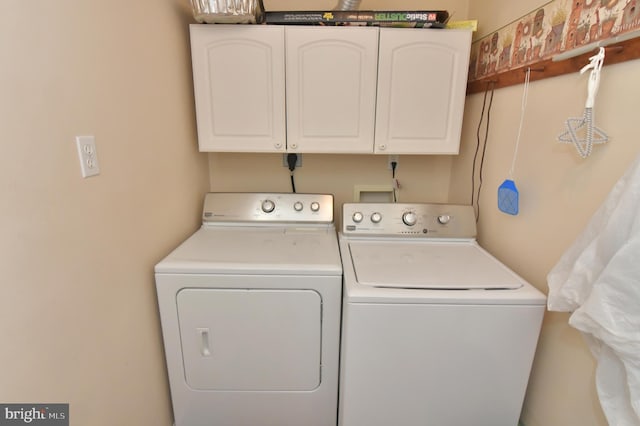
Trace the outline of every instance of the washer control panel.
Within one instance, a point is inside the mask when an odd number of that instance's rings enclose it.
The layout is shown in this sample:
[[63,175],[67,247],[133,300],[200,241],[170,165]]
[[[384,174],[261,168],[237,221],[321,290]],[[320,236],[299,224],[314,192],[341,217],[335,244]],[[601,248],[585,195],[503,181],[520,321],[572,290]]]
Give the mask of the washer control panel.
[[322,223],[329,224],[333,223],[333,195],[325,194],[277,193],[213,193],[206,193],[204,204],[203,215],[203,223],[255,222],[276,223]]
[[424,203],[344,203],[343,208],[342,233],[352,235],[369,235],[402,236],[433,238],[475,238],[476,234],[475,212],[472,206],[467,205]]

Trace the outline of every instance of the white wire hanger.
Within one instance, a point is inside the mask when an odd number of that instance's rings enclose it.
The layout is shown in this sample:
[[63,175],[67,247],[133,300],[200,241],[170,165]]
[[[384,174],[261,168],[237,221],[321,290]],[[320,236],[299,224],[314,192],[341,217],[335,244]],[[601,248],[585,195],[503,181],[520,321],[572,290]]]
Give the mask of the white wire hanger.
[[601,129],[594,125],[593,114],[594,103],[600,80],[600,73],[603,65],[605,54],[605,49],[601,46],[598,53],[590,58],[590,63],[583,67],[580,71],[581,74],[590,69],[591,72],[588,83],[588,93],[584,111],[582,117],[567,119],[565,123],[566,130],[558,136],[558,141],[564,143],[573,143],[582,159],[588,157],[592,151],[593,144],[601,144],[608,141],[608,135]]

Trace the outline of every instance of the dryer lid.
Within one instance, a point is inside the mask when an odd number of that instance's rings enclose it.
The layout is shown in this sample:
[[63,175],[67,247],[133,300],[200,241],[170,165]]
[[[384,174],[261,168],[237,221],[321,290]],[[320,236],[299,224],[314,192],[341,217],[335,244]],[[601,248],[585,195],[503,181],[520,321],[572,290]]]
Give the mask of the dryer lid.
[[523,286],[523,280],[473,241],[450,242],[393,240],[379,241],[350,241],[349,246],[350,256],[358,283],[375,287],[454,290],[475,289],[516,289]]
[[213,228],[203,227],[184,242],[154,267],[157,273],[224,273],[303,275],[327,275],[336,276],[343,275],[337,239],[334,227],[312,227],[278,226],[274,227],[226,226]]

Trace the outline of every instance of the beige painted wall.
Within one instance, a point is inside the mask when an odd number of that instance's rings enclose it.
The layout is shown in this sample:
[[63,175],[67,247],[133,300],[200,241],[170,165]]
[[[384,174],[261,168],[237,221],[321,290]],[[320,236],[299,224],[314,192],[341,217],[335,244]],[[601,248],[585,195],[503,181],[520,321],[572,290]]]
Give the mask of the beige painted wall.
[[[640,106],[640,60],[604,67],[595,108],[596,123],[611,136],[611,143],[595,147],[592,156],[583,161],[571,145],[559,144],[556,139],[568,117],[581,116],[586,96],[587,75],[572,74],[531,83],[525,119],[515,171],[515,180],[520,193],[520,214],[516,216],[505,215],[497,209],[497,188],[507,176],[512,160],[520,115],[522,85],[496,90],[494,95],[480,207],[479,240],[490,251],[547,294],[546,275],[562,254],[572,243],[623,172],[640,151],[635,120]],[[603,426],[607,423],[601,411],[594,386],[594,361],[580,334],[567,325],[568,313],[547,313],[545,319],[523,413],[525,426]],[[453,162],[451,192],[451,201],[469,202],[471,190],[471,166],[476,145],[476,135],[484,94],[477,94],[467,97],[461,154]],[[512,20],[537,7],[541,1],[513,2],[505,0],[493,0],[479,5],[470,1],[470,16],[480,19],[486,34],[508,22],[494,20],[490,12],[495,10]]]
[[[171,413],[153,279],[153,265],[198,226],[203,193],[209,188],[206,156],[197,154],[187,24],[192,21],[187,0],[89,1],[7,0],[0,2],[0,254],[0,402],[70,403],[71,425],[171,425]],[[74,137],[86,134],[95,135],[102,174],[82,180]]]

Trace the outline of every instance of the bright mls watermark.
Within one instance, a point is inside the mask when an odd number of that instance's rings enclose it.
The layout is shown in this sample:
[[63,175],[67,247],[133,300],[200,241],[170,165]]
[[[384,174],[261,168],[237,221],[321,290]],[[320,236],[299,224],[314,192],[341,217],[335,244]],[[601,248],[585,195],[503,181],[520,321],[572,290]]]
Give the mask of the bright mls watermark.
[[0,426],[32,425],[35,426],[69,426],[69,404],[38,404],[32,403],[14,404],[0,404]]

